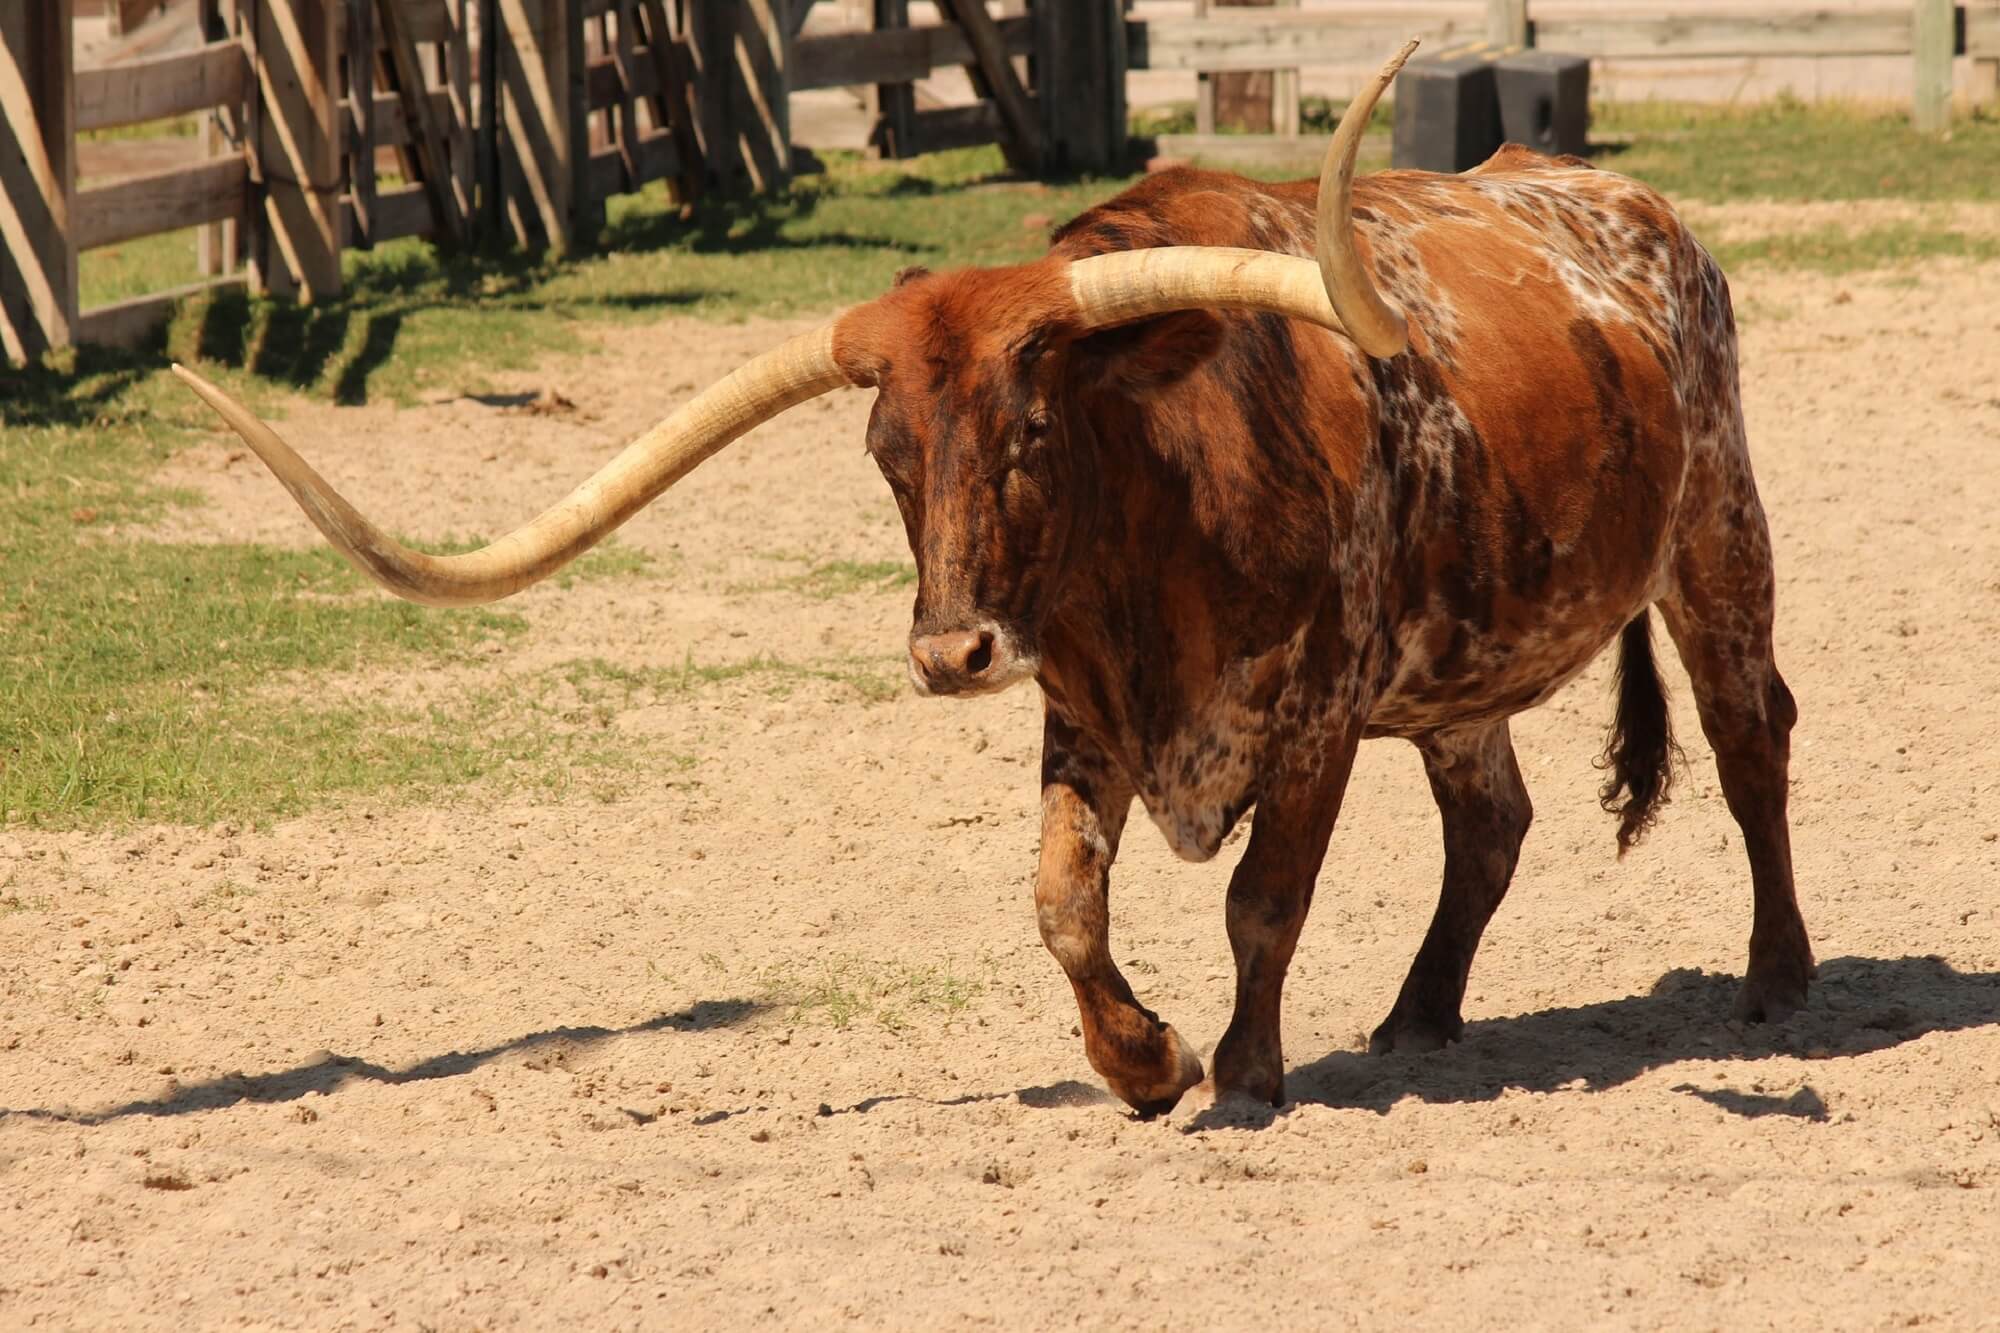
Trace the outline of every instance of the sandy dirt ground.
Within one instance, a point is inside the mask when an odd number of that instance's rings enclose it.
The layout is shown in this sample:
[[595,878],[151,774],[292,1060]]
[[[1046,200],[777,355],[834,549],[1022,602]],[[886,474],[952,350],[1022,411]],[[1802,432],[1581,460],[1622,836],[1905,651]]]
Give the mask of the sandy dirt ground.
[[[1256,1113],[1190,1096],[1171,1117],[1135,1122],[1084,1063],[1068,986],[1037,940],[1028,892],[1037,839],[1038,699],[871,702],[838,681],[741,679],[616,701],[606,724],[659,758],[611,802],[470,792],[432,809],[365,800],[266,829],[143,827],[80,835],[1,829],[0,1078],[0,1328],[1040,1327],[1045,1326],[2000,1327],[2000,703],[2000,268],[1942,265],[1881,277],[1741,275],[1749,424],[1781,560],[1780,658],[1800,702],[1793,813],[1801,896],[1823,966],[1807,1012],[1773,1030],[1728,1021],[1750,925],[1748,871],[1676,664],[1669,672],[1690,769],[1655,836],[1620,864],[1591,766],[1611,710],[1604,662],[1515,729],[1539,819],[1472,975],[1465,1041],[1438,1056],[1369,1058],[1362,1035],[1385,1013],[1434,905],[1443,853],[1416,753],[1389,740],[1364,746],[1287,992],[1288,1108]],[[891,582],[823,599],[783,585],[811,562],[908,560],[889,494],[859,447],[868,400],[854,393],[799,409],[717,458],[622,534],[658,559],[647,572],[525,594],[528,632],[468,666],[334,683],[418,701],[588,658],[635,667],[775,658],[896,668],[911,590]],[[496,531],[552,498],[677,400],[793,326],[661,323],[606,334],[594,355],[404,409],[294,403],[283,428],[391,529],[433,536]],[[1192,867],[1136,819],[1114,880],[1115,950],[1142,997],[1208,1052],[1226,1024],[1232,981],[1221,899],[1235,852]],[[179,455],[165,477],[210,498],[174,521],[180,539],[305,543],[311,531],[255,463],[222,438]],[[509,406],[548,389],[575,405],[551,415]]]

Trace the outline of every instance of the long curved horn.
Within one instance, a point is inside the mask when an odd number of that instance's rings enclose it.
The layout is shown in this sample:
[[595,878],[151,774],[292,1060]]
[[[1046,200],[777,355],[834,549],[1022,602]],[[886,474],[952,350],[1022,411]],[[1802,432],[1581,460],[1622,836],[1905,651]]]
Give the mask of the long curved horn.
[[1382,300],[1355,248],[1352,218],[1352,188],[1358,147],[1379,98],[1420,43],[1412,38],[1385,64],[1374,80],[1349,103],[1337,127],[1321,174],[1316,221],[1316,255],[1330,302],[1355,342],[1371,355],[1382,359],[1400,354],[1408,345],[1407,324],[1402,314]]
[[1107,325],[1185,309],[1223,307],[1264,310],[1310,320],[1347,333],[1368,355],[1387,358],[1408,347],[1407,321],[1378,294],[1356,249],[1351,216],[1352,186],[1358,146],[1376,104],[1419,42],[1413,38],[1399,50],[1347,107],[1332,139],[1321,178],[1316,223],[1317,269],[1308,261],[1262,251],[1217,247],[1169,247],[1115,252],[1074,261],[1068,268],[1072,295],[1086,324]]
[[744,364],[645,433],[568,496],[525,525],[477,551],[438,557],[405,547],[358,512],[267,425],[221,389],[178,363],[173,371],[225,419],[269,467],[328,540],[361,571],[400,597],[434,607],[470,606],[495,601],[539,581],[583,553],[722,447],[785,409],[850,382],[833,360],[834,326],[828,323]]
[[[223,390],[177,363],[173,371],[221,416],[265,462],[328,540],[360,570],[398,596],[427,605],[450,607],[494,602],[537,582],[576,558],[726,444],[793,405],[852,382],[834,358],[836,321],[797,337],[739,368],[641,436],[591,478],[532,521],[477,551],[439,557],[410,549],[380,530],[333,489],[279,435]],[[1230,307],[1275,311],[1346,331],[1374,357],[1394,356],[1408,343],[1405,321],[1376,294],[1354,248],[1350,214],[1352,179],[1358,142],[1377,101],[1418,43],[1412,39],[1392,58],[1342,115],[1322,179],[1318,217],[1319,264],[1270,252],[1212,247],[1175,247],[1110,253],[1068,265],[1072,295],[1087,324],[1106,325],[1189,308]]]

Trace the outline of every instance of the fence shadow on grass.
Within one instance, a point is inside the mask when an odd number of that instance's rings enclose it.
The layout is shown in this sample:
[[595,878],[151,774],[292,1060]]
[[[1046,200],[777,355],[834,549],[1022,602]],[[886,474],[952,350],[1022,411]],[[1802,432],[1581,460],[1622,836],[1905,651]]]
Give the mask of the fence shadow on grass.
[[108,412],[115,410],[122,395],[158,368],[157,354],[82,345],[56,359],[39,361],[20,367],[0,365],[0,429],[79,428],[94,425]]
[[82,1125],[100,1125],[135,1116],[168,1117],[225,1108],[245,1103],[270,1104],[290,1102],[313,1093],[328,1094],[355,1080],[401,1085],[468,1074],[504,1056],[521,1053],[559,1063],[573,1050],[586,1049],[611,1038],[664,1031],[701,1032],[741,1025],[766,1007],[762,1002],[740,999],[705,1001],[622,1028],[571,1026],[538,1031],[476,1050],[448,1052],[399,1069],[336,1053],[284,1070],[254,1075],[235,1073],[183,1087],[166,1097],[131,1101],[105,1109],[85,1112],[54,1108],[15,1109],[0,1107],[0,1121],[15,1117]]

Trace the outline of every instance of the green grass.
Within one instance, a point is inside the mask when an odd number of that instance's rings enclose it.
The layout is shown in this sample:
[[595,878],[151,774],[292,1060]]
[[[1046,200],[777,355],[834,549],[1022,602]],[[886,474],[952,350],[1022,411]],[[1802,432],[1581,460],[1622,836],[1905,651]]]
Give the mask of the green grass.
[[789,698],[802,683],[819,682],[841,686],[865,702],[878,703],[897,697],[907,688],[896,659],[845,657],[796,662],[761,653],[732,662],[701,664],[690,655],[680,665],[667,668],[632,668],[596,658],[574,660],[561,669],[565,679],[585,697],[602,698],[606,689],[620,690],[626,703],[685,696],[705,686],[752,680],[764,696],[776,698]]
[[846,1029],[861,1021],[869,1021],[896,1033],[911,1026],[914,1011],[934,1016],[948,1016],[964,1011],[985,989],[985,982],[964,976],[945,964],[910,965],[873,962],[848,955],[821,961],[806,969],[783,963],[762,970],[756,980],[768,1001],[788,1008],[793,1019],[814,1017],[837,1029]]
[[803,571],[770,579],[734,585],[730,591],[740,593],[786,591],[814,600],[828,600],[863,592],[877,592],[915,586],[918,571],[910,561],[883,561],[861,562],[846,560],[815,561],[808,557],[774,553],[771,559],[808,565]]
[[1599,154],[1598,164],[1643,179],[1676,200],[1731,201],[1831,201],[1885,198],[1924,202],[2000,200],[2000,118],[1986,112],[1960,117],[1947,137],[1922,134],[1911,128],[1907,112],[1838,104],[1814,104],[1784,99],[1740,109],[1673,103],[1602,104],[1594,109],[1592,135],[1630,140]]
[[[0,822],[68,826],[145,819],[192,821],[283,816],[338,794],[383,789],[435,790],[548,759],[590,758],[576,746],[554,744],[554,727],[497,697],[401,708],[366,700],[331,702],[285,696],[270,683],[365,668],[419,669],[463,658],[474,646],[521,632],[521,616],[480,610],[439,614],[375,595],[328,549],[297,551],[254,545],[189,545],[134,539],[107,530],[143,524],[185,499],[143,480],[204,420],[201,407],[140,359],[85,352],[70,365],[10,373],[5,427],[0,427],[0,714]],[[642,566],[644,556],[613,545],[574,568],[577,577],[617,576]],[[254,397],[266,396],[252,378],[228,376]],[[545,786],[554,780],[544,773],[522,776]]]
[[1783,233],[1741,241],[1725,241],[1709,246],[1726,269],[1755,265],[1838,274],[1898,267],[1929,259],[1947,258],[1989,261],[2000,259],[2000,235],[1965,233],[1914,224],[1902,226],[1874,227],[1851,231],[1836,227],[1822,227],[1807,231]]

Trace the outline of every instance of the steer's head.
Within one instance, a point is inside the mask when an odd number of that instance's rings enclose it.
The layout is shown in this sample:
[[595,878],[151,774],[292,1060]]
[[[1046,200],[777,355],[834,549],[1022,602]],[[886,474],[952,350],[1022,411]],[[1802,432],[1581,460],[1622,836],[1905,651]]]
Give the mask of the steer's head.
[[835,358],[852,382],[877,390],[865,440],[901,511],[919,575],[909,647],[908,671],[919,693],[944,695],[996,691],[1036,673],[1041,628],[1092,511],[1096,487],[1095,453],[1077,431],[1070,349],[1082,328],[1062,263],[1047,261],[1017,268],[936,274],[906,269],[889,294],[844,316],[835,329]]
[[206,380],[175,367],[267,463],[325,535],[360,569],[400,596],[437,606],[494,601],[545,577],[586,550],[722,446],[792,405],[839,387],[873,388],[877,395],[866,444],[897,498],[920,573],[909,655],[912,678],[923,693],[954,694],[997,690],[1036,673],[1040,632],[1097,508],[1096,448],[1078,403],[1094,389],[1144,393],[1164,371],[1190,366],[1209,349],[1173,343],[1213,335],[1214,320],[1177,314],[1227,308],[1268,311],[1342,329],[1368,354],[1393,357],[1407,344],[1404,322],[1377,294],[1357,251],[1350,219],[1355,148],[1377,98],[1416,45],[1412,41],[1348,107],[1330,147],[1318,197],[1318,263],[1260,251],[1194,247],[1143,249],[936,275],[908,270],[889,293],[744,365],[650,430],[577,490],[529,524],[474,552],[439,557],[408,549],[361,516],[261,421]]

